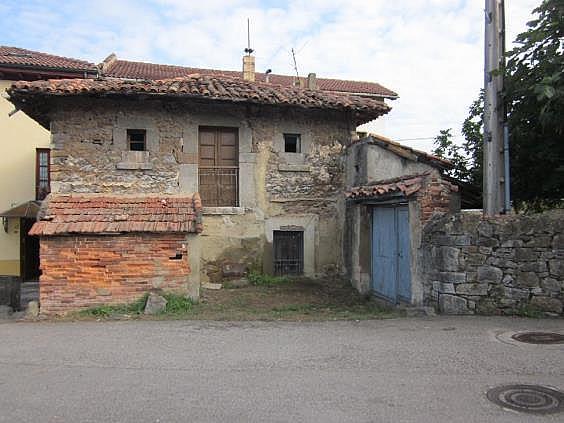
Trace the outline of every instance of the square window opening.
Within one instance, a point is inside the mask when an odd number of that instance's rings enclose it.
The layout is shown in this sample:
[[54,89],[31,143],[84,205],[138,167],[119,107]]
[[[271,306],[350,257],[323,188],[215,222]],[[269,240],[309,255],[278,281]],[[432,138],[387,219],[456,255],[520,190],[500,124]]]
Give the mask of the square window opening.
[[299,134],[284,134],[284,152],[289,153],[301,153],[301,135]]
[[127,136],[129,148],[130,151],[146,151],[146,130],[136,129],[127,129]]

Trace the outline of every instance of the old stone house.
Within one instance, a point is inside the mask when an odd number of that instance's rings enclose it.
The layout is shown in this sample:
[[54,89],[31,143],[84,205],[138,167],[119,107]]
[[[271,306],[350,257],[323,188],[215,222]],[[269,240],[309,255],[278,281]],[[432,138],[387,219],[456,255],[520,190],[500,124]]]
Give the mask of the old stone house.
[[[314,276],[338,272],[342,269],[343,186],[345,177],[341,154],[358,126],[390,111],[381,97],[368,97],[219,76],[194,75],[179,79],[135,81],[111,78],[17,82],[9,91],[11,102],[51,131],[51,195],[43,205],[40,220],[30,232],[41,238],[41,305],[43,313],[58,313],[88,305],[129,301],[151,287],[186,291],[197,297],[199,284],[220,279],[226,264],[237,263],[267,272]],[[124,274],[132,275],[126,280],[115,276]]]

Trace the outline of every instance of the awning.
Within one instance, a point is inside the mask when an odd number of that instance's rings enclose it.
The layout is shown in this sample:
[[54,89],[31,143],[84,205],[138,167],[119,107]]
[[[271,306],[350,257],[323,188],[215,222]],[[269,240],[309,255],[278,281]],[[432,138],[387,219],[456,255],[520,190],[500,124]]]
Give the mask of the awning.
[[9,218],[36,218],[40,208],[40,201],[28,201],[17,206],[5,211],[0,213],[0,217]]

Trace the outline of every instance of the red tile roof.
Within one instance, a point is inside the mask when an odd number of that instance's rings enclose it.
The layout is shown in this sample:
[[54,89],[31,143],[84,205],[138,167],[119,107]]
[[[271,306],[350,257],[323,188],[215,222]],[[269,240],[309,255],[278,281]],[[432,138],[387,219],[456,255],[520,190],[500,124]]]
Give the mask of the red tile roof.
[[97,67],[92,63],[85,61],[38,52],[16,47],[0,46],[0,66],[31,68],[38,70],[51,70],[55,69],[69,71],[87,72],[92,74],[97,72]]
[[345,197],[348,199],[357,199],[374,198],[397,193],[401,193],[406,197],[410,196],[419,191],[423,186],[425,178],[430,175],[430,172],[413,175],[408,175],[379,182],[375,184],[355,187],[345,193]]
[[[209,76],[226,76],[234,78],[243,79],[242,71],[237,71],[195,68],[179,66],[157,64],[114,59],[109,61],[103,72],[104,76],[134,79],[149,79],[156,80],[183,77],[196,73]],[[358,81],[345,80],[321,78],[317,78],[317,85],[320,90],[378,96],[386,98],[396,98],[399,96],[395,92],[377,83]],[[294,86],[295,77],[287,75],[269,74],[269,80],[271,84],[292,87]],[[266,83],[266,74],[258,72],[255,74],[256,82],[262,82]],[[301,78],[305,83],[306,78]]]
[[114,95],[127,96],[139,95],[167,97],[175,97],[244,103],[296,107],[310,109],[331,110],[353,112],[357,121],[367,122],[389,112],[390,108],[380,99],[316,90],[310,90],[294,87],[288,87],[247,81],[235,78],[202,76],[197,74],[189,77],[165,80],[133,81],[113,78],[95,79],[66,79],[28,82],[24,81],[15,82],[8,90],[10,100],[29,115],[35,118],[31,103],[35,99],[38,106],[42,107],[44,102],[40,96]]
[[166,232],[197,233],[202,231],[201,214],[201,202],[199,193],[181,196],[160,195],[148,196],[115,196],[96,194],[52,194],[44,201],[38,219],[28,234],[42,236],[81,233],[111,234],[127,232]]

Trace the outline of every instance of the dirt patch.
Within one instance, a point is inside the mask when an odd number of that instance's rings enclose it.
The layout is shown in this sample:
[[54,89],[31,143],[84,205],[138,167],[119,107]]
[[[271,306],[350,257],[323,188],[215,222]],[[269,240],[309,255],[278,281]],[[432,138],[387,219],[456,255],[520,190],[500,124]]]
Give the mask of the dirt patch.
[[400,312],[379,307],[367,298],[360,295],[347,283],[339,280],[326,280],[295,279],[271,285],[254,286],[232,289],[210,290],[202,290],[200,302],[187,314],[186,318],[210,320],[318,320],[365,319],[398,317]]

